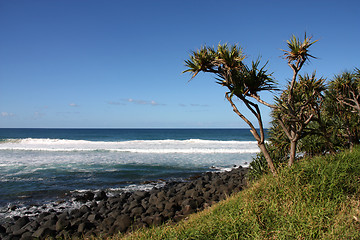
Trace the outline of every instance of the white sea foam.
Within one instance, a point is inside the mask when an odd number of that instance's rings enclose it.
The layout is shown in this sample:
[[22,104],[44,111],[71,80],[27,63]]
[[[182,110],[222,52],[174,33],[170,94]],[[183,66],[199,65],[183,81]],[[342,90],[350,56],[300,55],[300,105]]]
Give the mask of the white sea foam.
[[56,139],[44,139],[29,138],[20,140],[11,139],[0,142],[0,163],[1,167],[0,172],[3,176],[13,176],[25,174],[30,174],[45,170],[56,169],[69,172],[89,172],[101,170],[117,169],[116,165],[121,164],[144,164],[150,166],[180,166],[189,167],[193,166],[204,167],[208,167],[214,165],[221,166],[242,165],[246,162],[251,161],[251,156],[260,151],[259,150],[255,141],[226,141],[193,139],[185,140],[151,140],[117,141],[110,142],[100,141],[70,140]]
[[11,139],[0,142],[0,182],[17,181],[18,176],[22,179],[29,179],[29,177],[45,178],[49,178],[48,174],[55,177],[70,174],[89,174],[89,178],[94,174],[106,172],[110,174],[122,171],[126,174],[127,169],[148,169],[152,167],[156,168],[160,167],[164,168],[179,169],[185,169],[208,168],[212,166],[225,167],[229,167],[235,165],[245,166],[259,150],[255,141],[226,141],[193,139],[185,140],[151,140],[117,141],[108,142],[104,141],[69,140],[57,139],[44,139],[28,138],[19,140]]
[[[52,201],[42,204],[44,205],[23,206],[19,206],[14,210],[10,210],[12,205],[10,204],[6,206],[0,207],[0,223],[6,218],[10,218],[16,216],[23,216],[34,217],[43,212],[54,211],[59,212],[65,210],[69,212],[74,209],[79,209],[81,206],[86,205],[90,206],[91,202],[82,203],[75,200],[74,198],[63,201]],[[160,188],[167,184],[163,181],[159,181],[147,184],[138,184],[140,185],[132,184],[124,187],[116,188],[110,188],[106,190],[106,196],[110,197],[114,196],[122,192],[131,192],[139,190],[142,191],[149,191],[154,188]],[[102,191],[102,190],[81,189],[77,190],[69,191],[73,194],[82,194],[88,191],[95,193]]]
[[10,218],[16,216],[20,216],[20,217],[24,216],[33,217],[37,216],[39,213],[53,211],[59,212],[65,210],[70,211],[74,209],[79,209],[81,206],[86,205],[90,205],[90,202],[84,204],[84,203],[79,202],[72,200],[68,200],[70,201],[64,201],[59,203],[55,202],[50,202],[43,205],[25,206],[19,206],[14,210],[10,210],[11,205],[6,206],[4,207],[0,207],[0,223],[6,218]]
[[195,139],[183,140],[144,140],[126,141],[112,142],[96,141],[74,140],[52,139],[40,139],[28,138],[26,139],[17,140],[11,139],[0,143],[0,150],[34,151],[63,152],[71,152],[102,151],[119,152],[142,153],[160,154],[177,153],[211,154],[212,153],[257,153],[259,150],[255,141],[228,141],[206,140]]

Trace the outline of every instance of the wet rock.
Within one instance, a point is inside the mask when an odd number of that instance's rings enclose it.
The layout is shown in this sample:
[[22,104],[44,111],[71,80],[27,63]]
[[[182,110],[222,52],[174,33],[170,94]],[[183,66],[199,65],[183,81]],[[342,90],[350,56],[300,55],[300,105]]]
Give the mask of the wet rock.
[[22,227],[25,229],[30,232],[35,232],[38,228],[40,225],[37,221],[32,221],[30,222],[24,226]]
[[6,228],[1,225],[0,226],[0,234],[5,233],[6,233]]
[[52,212],[50,213],[42,219],[42,222],[45,222],[50,220],[53,221],[57,221],[58,219],[58,218],[55,212]]
[[15,211],[17,208],[17,206],[13,205],[14,206],[10,206],[9,209],[11,211]]
[[30,220],[29,219],[27,216],[25,216],[20,218],[15,222],[15,226],[18,228],[22,228],[24,226],[28,223],[29,223]]
[[146,191],[135,191],[133,194],[135,199],[137,200],[138,199],[142,199],[149,195],[150,194]]
[[84,194],[76,195],[74,198],[75,201],[85,203],[89,201],[92,201],[94,198],[95,194],[93,192],[89,191],[85,192]]
[[42,212],[42,214],[41,212],[37,218],[37,221],[40,222],[47,216],[51,214],[48,212]]
[[105,192],[103,191],[99,192],[98,194],[96,194],[94,199],[97,201],[106,200],[108,198]]
[[83,205],[79,210],[81,210],[79,211],[83,213],[83,214],[91,212],[90,206],[89,208],[87,205]]
[[41,227],[46,228],[50,228],[48,229],[54,230],[56,229],[56,225],[57,221],[55,218],[51,218],[53,219],[50,219],[45,222],[41,224]]
[[130,202],[130,204],[128,206],[129,210],[133,209],[134,208],[139,207],[139,203],[135,201],[134,201]]
[[[24,226],[29,222],[29,218],[27,217],[20,217],[22,218],[18,218],[15,222],[14,225],[11,225],[6,228],[6,233],[10,233],[17,236],[22,235],[20,234],[24,233],[24,230],[20,229]],[[15,233],[17,234],[14,234]]]

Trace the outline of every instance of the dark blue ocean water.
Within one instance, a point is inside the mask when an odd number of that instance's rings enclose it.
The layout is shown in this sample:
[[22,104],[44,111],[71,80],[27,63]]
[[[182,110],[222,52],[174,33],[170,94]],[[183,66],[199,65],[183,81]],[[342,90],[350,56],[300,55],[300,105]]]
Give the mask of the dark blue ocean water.
[[105,190],[109,192],[124,189],[148,188],[153,185],[145,184],[151,181],[181,179],[210,170],[214,167],[221,169],[229,168],[235,165],[247,165],[259,150],[251,134],[248,129],[0,129],[0,209],[11,204],[32,204],[60,199],[70,192],[90,190]]

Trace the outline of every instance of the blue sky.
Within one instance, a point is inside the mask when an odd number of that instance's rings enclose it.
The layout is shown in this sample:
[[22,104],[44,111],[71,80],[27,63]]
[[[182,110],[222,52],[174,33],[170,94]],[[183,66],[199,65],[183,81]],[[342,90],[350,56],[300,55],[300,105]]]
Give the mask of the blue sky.
[[[221,43],[239,44],[244,49],[248,63],[260,56],[264,64],[268,60],[268,68],[282,88],[291,76],[291,71],[282,57],[281,49],[286,48],[286,41],[293,34],[302,37],[305,31],[320,41],[311,47],[311,53],[319,58],[304,67],[302,73],[317,71],[317,75],[329,79],[342,71],[360,67],[360,16],[358,12],[360,5],[359,0],[347,1],[317,0],[306,1],[187,1],[153,1],[47,0],[0,0],[0,127],[91,128],[239,128],[247,126],[232,110],[224,95],[226,89],[216,84],[212,76],[201,74],[189,83],[190,74],[180,74],[185,69],[184,64],[191,50],[195,50],[205,44],[212,46]],[[266,126],[270,120],[269,109],[262,108]],[[273,95],[264,93],[263,98],[272,102]],[[240,110],[245,107],[238,102]]]

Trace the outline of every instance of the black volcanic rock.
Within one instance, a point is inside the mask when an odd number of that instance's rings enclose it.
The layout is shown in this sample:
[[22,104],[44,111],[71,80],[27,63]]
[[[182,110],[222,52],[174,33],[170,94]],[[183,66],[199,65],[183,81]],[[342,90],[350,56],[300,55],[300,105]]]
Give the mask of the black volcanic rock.
[[154,188],[149,191],[143,191],[125,192],[109,198],[104,191],[99,192],[96,194],[89,192],[76,196],[75,200],[85,203],[80,208],[69,211],[65,209],[61,211],[44,212],[33,218],[16,216],[12,219],[0,225],[0,239],[45,239],[46,237],[61,238],[79,237],[84,236],[88,237],[92,235],[97,236],[113,235],[119,232],[124,232],[143,227],[160,225],[164,222],[169,220],[177,222],[183,219],[188,215],[195,212],[200,211],[214,203],[225,198],[231,194],[242,190],[246,183],[246,176],[248,169],[239,167],[229,172],[215,173],[217,172],[210,172],[197,176],[186,182],[170,182],[160,189]]

